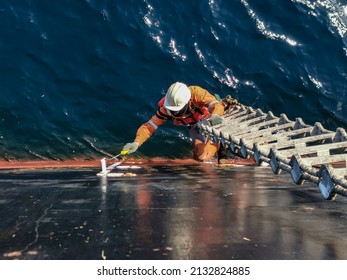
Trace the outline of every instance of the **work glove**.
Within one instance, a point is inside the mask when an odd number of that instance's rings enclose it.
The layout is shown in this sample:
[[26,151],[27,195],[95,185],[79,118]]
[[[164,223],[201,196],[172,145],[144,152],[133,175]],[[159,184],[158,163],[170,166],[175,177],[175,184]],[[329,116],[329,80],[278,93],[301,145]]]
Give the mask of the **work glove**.
[[136,151],[138,149],[139,145],[137,142],[131,142],[133,143],[128,143],[123,147],[122,152],[124,152],[124,154],[128,153],[132,153]]
[[222,100],[229,105],[239,105],[239,103],[237,99],[234,99],[229,95],[227,96]]
[[222,123],[222,119],[223,121],[222,117],[216,114],[213,114],[208,120],[211,126],[214,126],[219,124]]

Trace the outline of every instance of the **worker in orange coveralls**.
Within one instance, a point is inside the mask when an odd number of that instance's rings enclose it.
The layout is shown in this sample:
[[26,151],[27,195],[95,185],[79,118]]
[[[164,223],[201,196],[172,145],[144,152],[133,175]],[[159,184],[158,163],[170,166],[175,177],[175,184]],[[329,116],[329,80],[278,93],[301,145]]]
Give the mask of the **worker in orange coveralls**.
[[193,141],[193,158],[198,161],[203,162],[207,161],[213,157],[218,152],[218,162],[222,163],[226,156],[224,149],[220,149],[220,144],[211,142],[198,133],[196,122],[201,121],[212,126],[222,123],[222,116],[224,112],[224,108],[223,103],[219,101],[211,94],[206,90],[198,86],[188,86],[183,83],[177,82],[169,87],[165,96],[158,103],[158,109],[148,122],[141,125],[137,131],[135,141],[124,146],[123,151],[128,151],[128,153],[133,153],[157,130],[159,126],[163,124],[168,120],[172,120],[175,125],[186,125],[189,129],[190,135]]

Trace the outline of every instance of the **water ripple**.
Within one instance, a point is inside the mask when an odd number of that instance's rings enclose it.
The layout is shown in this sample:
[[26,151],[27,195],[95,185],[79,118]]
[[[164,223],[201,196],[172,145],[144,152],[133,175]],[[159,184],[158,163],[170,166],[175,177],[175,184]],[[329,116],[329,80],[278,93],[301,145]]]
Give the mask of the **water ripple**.
[[[253,0],[226,1],[216,0],[202,1],[198,3],[180,0],[174,2],[149,0],[135,1],[62,0],[58,1],[17,1],[3,0],[0,9],[1,23],[0,40],[0,155],[1,159],[56,159],[109,156],[122,148],[125,143],[133,140],[138,126],[149,119],[158,107],[156,103],[162,96],[160,91],[167,89],[169,84],[177,80],[202,86],[222,97],[231,94],[247,105],[273,111],[277,114],[284,112],[291,116],[296,115],[312,121],[325,121],[331,125],[346,126],[347,78],[346,58],[347,54],[347,5],[337,0],[294,0],[278,2],[270,0],[259,1]],[[169,125],[162,128],[144,145],[136,156],[190,156],[190,142],[183,127],[173,127]]]
[[281,40],[285,42],[291,46],[297,46],[300,44],[293,39],[283,34],[279,34],[272,31],[266,26],[265,22],[260,19],[257,15],[255,11],[250,8],[250,6],[246,0],[240,0],[247,10],[248,13],[251,18],[255,21],[257,29],[258,29],[260,33],[264,35],[266,37],[275,40]]
[[[343,40],[346,48],[347,46],[347,5],[342,5],[339,1],[335,0],[320,0],[316,1],[304,0],[290,0],[295,3],[301,4],[309,9],[308,15],[309,14],[322,21],[321,14],[326,15],[327,18],[330,25],[328,28],[333,27],[334,28],[333,33],[336,31]],[[347,56],[347,51],[345,47],[346,54]]]

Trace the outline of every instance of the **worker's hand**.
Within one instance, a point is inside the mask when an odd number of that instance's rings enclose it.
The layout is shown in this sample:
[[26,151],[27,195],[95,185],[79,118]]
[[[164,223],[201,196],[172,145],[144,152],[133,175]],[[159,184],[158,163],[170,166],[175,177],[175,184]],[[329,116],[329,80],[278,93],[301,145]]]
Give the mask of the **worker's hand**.
[[218,124],[222,123],[222,117],[216,114],[213,114],[208,120],[212,127],[213,126],[218,125]]
[[[137,142],[131,142],[133,143],[128,143],[123,147],[122,152],[124,151],[124,154],[128,153],[132,153],[136,151],[138,149],[139,145]],[[126,151],[128,152],[125,152]]]

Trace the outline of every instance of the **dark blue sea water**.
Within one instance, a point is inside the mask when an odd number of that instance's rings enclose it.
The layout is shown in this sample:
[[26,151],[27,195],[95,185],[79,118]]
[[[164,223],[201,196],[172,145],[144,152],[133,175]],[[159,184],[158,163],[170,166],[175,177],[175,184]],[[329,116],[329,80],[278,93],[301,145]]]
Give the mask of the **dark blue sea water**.
[[[155,111],[157,102],[171,83],[178,81],[201,86],[221,96],[231,94],[245,104],[267,111],[271,110],[275,115],[285,112],[290,119],[301,116],[308,125],[319,120],[327,129],[335,130],[338,126],[347,128],[347,2],[342,0],[261,0],[210,0],[192,1],[144,0],[140,1],[84,0],[20,0],[0,0],[0,159],[41,159],[98,158],[104,155],[117,154],[124,144],[132,140],[139,125],[148,120]],[[190,157],[190,141],[184,128],[168,124],[161,127],[152,138],[141,147],[136,156]]]

